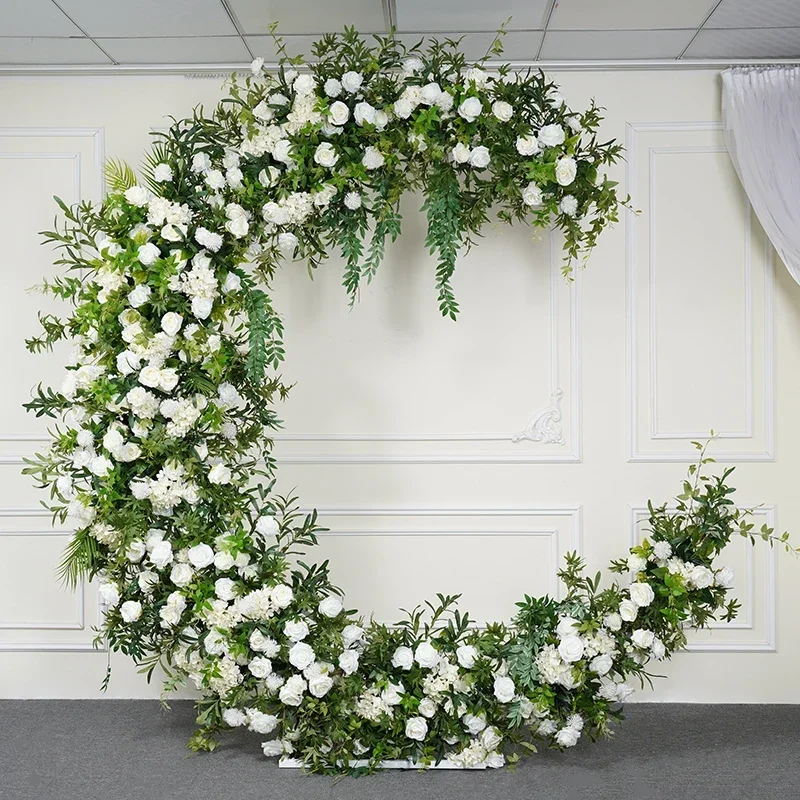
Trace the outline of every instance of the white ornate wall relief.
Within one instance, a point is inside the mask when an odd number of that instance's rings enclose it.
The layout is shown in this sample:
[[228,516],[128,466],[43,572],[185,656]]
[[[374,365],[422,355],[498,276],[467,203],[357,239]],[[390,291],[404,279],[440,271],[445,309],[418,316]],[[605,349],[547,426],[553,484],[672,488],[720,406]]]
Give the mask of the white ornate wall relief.
[[627,216],[628,345],[628,457],[630,461],[683,461],[693,458],[692,440],[704,439],[712,427],[719,436],[710,453],[725,461],[774,461],[773,288],[772,250],[749,206],[726,151],[718,122],[628,124],[628,179],[634,206],[642,210],[640,216]]
[[[350,313],[341,307],[336,264],[324,265],[302,299],[297,285],[306,275],[284,271],[276,291],[287,317],[288,370],[323,362],[325,369],[286,375],[297,384],[283,410],[286,430],[275,436],[278,460],[284,463],[560,463],[581,461],[580,418],[581,389],[580,276],[568,284],[560,273],[560,243],[548,234],[532,242],[530,234],[516,228],[488,232],[478,248],[465,255],[459,278],[460,328],[470,330],[459,338],[429,300],[422,235],[422,221],[413,198],[404,205],[404,250],[389,252],[381,274]],[[320,414],[319,396],[330,398]]]

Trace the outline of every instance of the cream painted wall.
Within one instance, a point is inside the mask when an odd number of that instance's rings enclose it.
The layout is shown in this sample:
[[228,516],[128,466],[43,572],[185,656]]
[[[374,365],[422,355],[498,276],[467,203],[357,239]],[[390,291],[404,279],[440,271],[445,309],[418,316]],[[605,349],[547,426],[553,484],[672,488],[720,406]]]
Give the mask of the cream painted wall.
[[[413,197],[405,205],[405,232],[358,306],[348,312],[335,259],[310,283],[301,264],[288,264],[274,290],[287,319],[287,380],[298,383],[283,411],[287,428],[279,443],[282,487],[297,487],[304,504],[317,505],[331,530],[319,547],[354,604],[384,620],[437,591],[463,591],[465,605],[477,620],[507,617],[521,593],[557,592],[554,572],[564,551],[580,548],[593,571],[627,550],[648,498],[667,501],[676,491],[692,451],[690,443],[713,427],[722,434],[713,452],[738,466],[736,479],[742,504],[765,503],[761,517],[800,534],[796,398],[800,392],[800,289],[774,260],[731,169],[718,128],[719,75],[705,72],[566,73],[559,76],[571,105],[581,107],[593,95],[609,110],[603,133],[628,141],[628,162],[614,171],[642,211],[605,235],[583,274],[569,286],[558,275],[558,243],[520,230],[489,231],[481,247],[461,259],[455,283],[463,314],[456,325],[437,316],[432,264],[423,247],[423,226]],[[219,97],[219,80],[170,76],[4,78],[0,84],[0,217],[2,224],[0,350],[5,378],[0,412],[0,697],[97,697],[108,656],[90,651],[99,606],[92,586],[72,596],[57,587],[52,573],[67,535],[51,531],[33,489],[20,473],[22,457],[41,446],[45,428],[19,408],[39,379],[58,383],[63,354],[33,358],[21,343],[33,330],[41,298],[24,292],[51,268],[35,233],[52,225],[54,193],[68,201],[100,195],[100,167],[105,153],[136,163],[148,140],[148,130]],[[641,692],[643,701],[798,702],[800,562],[735,543],[729,550],[745,612],[738,622],[692,636],[692,652],[675,657],[655,693]],[[115,658],[109,697],[157,695],[124,659]]]

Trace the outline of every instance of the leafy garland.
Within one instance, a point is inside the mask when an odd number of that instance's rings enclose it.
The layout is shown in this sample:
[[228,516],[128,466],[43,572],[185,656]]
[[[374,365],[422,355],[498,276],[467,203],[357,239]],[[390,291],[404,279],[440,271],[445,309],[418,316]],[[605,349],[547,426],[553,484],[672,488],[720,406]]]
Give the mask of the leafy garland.
[[399,198],[408,191],[422,192],[441,314],[455,319],[458,309],[451,283],[459,251],[472,245],[493,210],[503,222],[559,227],[565,236],[565,271],[617,217],[620,201],[601,169],[620,158],[620,144],[598,142],[599,109],[573,114],[545,75],[467,65],[455,42],[434,42],[424,54],[389,37],[370,49],[352,29],[315,44],[316,62],[302,73],[286,58],[276,75],[265,75],[260,61],[208,118],[198,111],[157,137],[144,166],[144,186],[125,164],[108,164],[109,195],[99,204],[59,205],[66,222],[44,237],[60,251],[64,274],[44,283],[42,290],[71,303],[69,316],[41,315],[43,333],[26,343],[34,353],[65,339],[76,346],[61,389],[39,387],[27,409],[56,420],[49,449],[29,461],[25,470],[48,494],[55,520],[74,519],[75,531],[61,568],[69,585],[83,576],[98,580],[107,612],[97,639],[132,657],[150,677],[158,666],[166,672],[165,694],[187,680],[202,691],[192,749],[211,750],[226,727],[245,726],[263,736],[266,755],[295,754],[312,771],[345,772],[395,759],[497,767],[544,742],[560,748],[607,733],[635,679],[649,680],[648,661],[666,658],[686,644],[683,625],[736,616],[737,602],[725,600],[732,576],[713,561],[734,534],[787,543],[766,526],[756,533],[748,512],[734,507],[726,478],[703,477],[694,466],[674,512],[650,506],[650,536],[610,569],[630,577],[630,587],[584,576],[582,560],[570,554],[560,575],[568,591],[565,600],[523,598],[511,627],[499,622],[478,630],[450,595],[415,609],[395,627],[361,620],[329,581],[328,567],[301,561],[321,530],[315,513],[300,515],[295,498],[276,494],[270,432],[281,425],[272,407],[289,391],[276,372],[284,357],[281,320],[268,289],[282,258],[295,257],[314,269],[338,247],[345,259],[344,285],[351,302],[375,275],[387,247],[400,233]]

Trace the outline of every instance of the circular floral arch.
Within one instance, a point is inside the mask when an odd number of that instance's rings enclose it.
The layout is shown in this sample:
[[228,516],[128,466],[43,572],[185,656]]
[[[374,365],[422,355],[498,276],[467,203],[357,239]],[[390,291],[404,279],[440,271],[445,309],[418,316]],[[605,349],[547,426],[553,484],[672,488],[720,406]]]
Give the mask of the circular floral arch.
[[[108,164],[109,193],[99,205],[60,206],[66,223],[45,237],[60,250],[63,273],[42,287],[71,305],[67,317],[40,316],[44,333],[26,342],[31,352],[50,348],[62,338],[75,341],[75,354],[59,391],[40,386],[27,409],[56,419],[49,448],[25,469],[46,490],[55,519],[74,519],[75,531],[62,562],[62,576],[73,585],[81,575],[97,580],[107,612],[97,638],[133,658],[149,674],[162,667],[167,692],[188,681],[202,692],[192,749],[213,749],[221,729],[244,726],[263,736],[266,755],[294,754],[310,771],[345,772],[391,760],[497,767],[543,741],[561,748],[607,733],[635,679],[649,680],[647,665],[685,646],[684,623],[703,625],[723,606],[726,619],[736,615],[737,601],[724,602],[732,575],[712,562],[734,532],[754,536],[748,512],[735,509],[725,478],[705,478],[693,467],[675,512],[651,507],[650,536],[610,569],[630,577],[630,586],[585,576],[579,557],[569,554],[560,576],[567,589],[564,601],[524,596],[511,625],[496,622],[478,630],[446,595],[413,611],[394,627],[367,621],[345,607],[325,564],[307,564],[296,556],[314,546],[319,530],[316,514],[300,515],[295,499],[276,494],[270,435],[280,424],[273,406],[289,391],[276,372],[283,358],[282,321],[268,289],[282,259],[299,259],[315,270],[333,249],[344,255],[344,287],[351,302],[376,273],[387,243],[400,235],[399,198],[409,190],[422,194],[441,314],[455,319],[459,309],[450,284],[458,252],[471,245],[492,212],[505,222],[558,227],[565,238],[565,276],[624,205],[603,170],[622,155],[619,143],[598,141],[599,108],[575,114],[542,72],[517,73],[466,63],[455,42],[433,42],[424,53],[388,37],[369,48],[355,31],[317,41],[308,69],[285,57],[276,74],[266,74],[259,60],[244,81],[232,79],[229,93],[210,117],[199,111],[157,136],[138,179],[125,164]],[[497,38],[486,58],[500,52]]]

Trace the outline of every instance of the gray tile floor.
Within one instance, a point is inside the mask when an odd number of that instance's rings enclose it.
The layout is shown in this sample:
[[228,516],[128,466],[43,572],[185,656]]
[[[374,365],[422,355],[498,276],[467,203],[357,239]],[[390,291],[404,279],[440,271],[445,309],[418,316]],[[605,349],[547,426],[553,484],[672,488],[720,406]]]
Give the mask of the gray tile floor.
[[0,701],[0,797],[4,800],[266,800],[341,798],[360,800],[434,800],[453,799],[542,800],[652,800],[779,800],[800,799],[800,706],[630,705],[627,718],[611,741],[582,744],[567,753],[544,752],[525,761],[518,769],[480,772],[384,772],[372,777],[336,779],[277,769],[276,763],[261,756],[258,736],[239,732],[230,735],[213,754],[190,755],[184,745],[193,728],[191,703],[176,702],[168,713],[152,701]]

